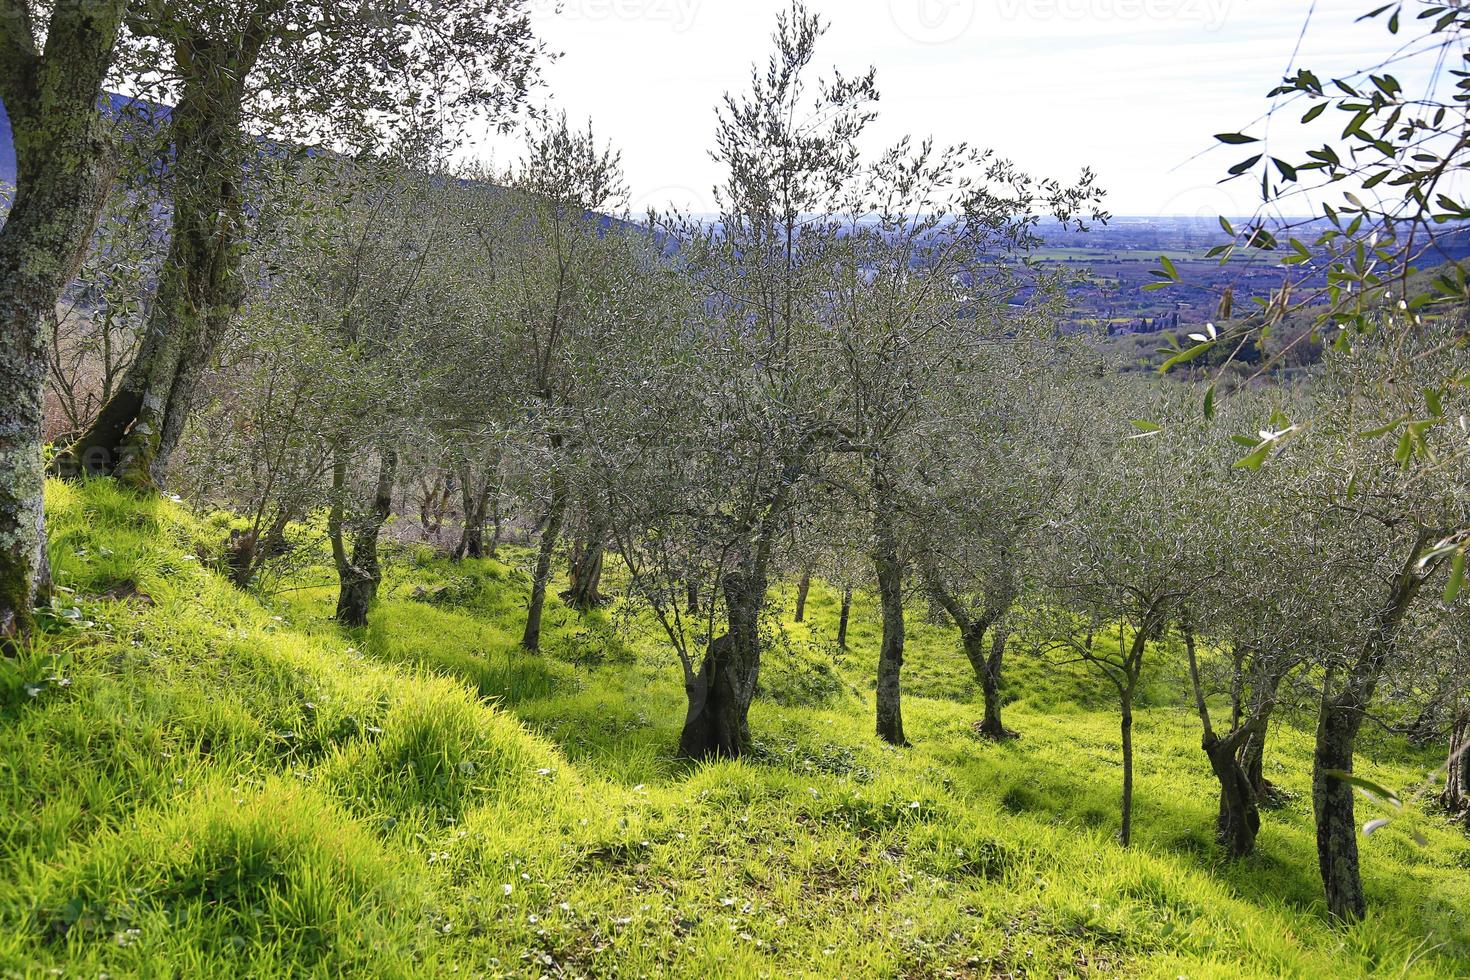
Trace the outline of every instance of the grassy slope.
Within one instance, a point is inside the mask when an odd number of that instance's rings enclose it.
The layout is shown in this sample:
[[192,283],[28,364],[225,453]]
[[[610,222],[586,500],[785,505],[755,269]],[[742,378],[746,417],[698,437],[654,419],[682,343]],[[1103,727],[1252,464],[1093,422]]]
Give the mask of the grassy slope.
[[[346,636],[326,620],[332,596],[325,571],[267,606],[233,590],[193,557],[221,533],[168,502],[139,503],[103,482],[49,488],[55,563],[86,625],[59,632],[23,661],[0,665],[0,971],[77,975],[613,975],[989,976],[1123,973],[1166,977],[1470,973],[1470,840],[1430,816],[1416,816],[1428,848],[1391,828],[1364,845],[1372,917],[1353,929],[1333,930],[1320,918],[1306,788],[1307,736],[1282,731],[1273,752],[1274,779],[1301,795],[1285,810],[1268,813],[1261,854],[1241,866],[1222,866],[1210,838],[1212,787],[1190,716],[1163,703],[1140,716],[1137,846],[1127,853],[1112,844],[1119,773],[1114,719],[1083,674],[1013,658],[1015,743],[996,747],[973,738],[974,686],[948,632],[916,626],[904,711],[914,750],[882,749],[870,735],[875,611],[857,608],[849,658],[830,656],[836,596],[814,588],[809,625],[784,624],[752,721],[761,743],[755,760],[690,768],[669,758],[683,704],[677,672],[645,623],[549,611],[547,656],[529,659],[515,651],[526,576],[492,561],[457,566],[423,555],[399,555],[372,629]],[[1426,760],[1386,751],[1363,771],[1393,786],[1415,785]],[[1156,703],[1169,689],[1167,663],[1153,679]]]

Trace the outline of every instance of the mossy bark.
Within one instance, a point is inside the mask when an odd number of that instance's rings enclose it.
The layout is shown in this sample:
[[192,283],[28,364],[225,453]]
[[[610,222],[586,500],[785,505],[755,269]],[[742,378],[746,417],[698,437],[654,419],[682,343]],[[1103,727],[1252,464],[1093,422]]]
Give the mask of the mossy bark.
[[98,101],[126,4],[99,0],[90,4],[57,4],[47,24],[44,50],[37,50],[29,5],[7,5],[0,26],[0,92],[10,120],[17,167],[17,184],[12,206],[0,231],[0,648],[22,641],[33,626],[33,607],[47,583],[43,503],[42,408],[47,358],[43,319],[52,310],[83,256],[109,183],[106,133]]
[[184,79],[179,102],[171,112],[170,135],[174,152],[170,170],[172,231],[143,342],[112,398],[104,405],[88,431],[57,460],[60,473],[110,474],[137,488],[156,488],[166,484],[170,460],[192,409],[197,387],[218,343],[244,298],[241,264],[246,223],[243,197],[244,154],[241,130],[245,83],[257,52],[249,47],[198,41],[178,45],[177,66]]

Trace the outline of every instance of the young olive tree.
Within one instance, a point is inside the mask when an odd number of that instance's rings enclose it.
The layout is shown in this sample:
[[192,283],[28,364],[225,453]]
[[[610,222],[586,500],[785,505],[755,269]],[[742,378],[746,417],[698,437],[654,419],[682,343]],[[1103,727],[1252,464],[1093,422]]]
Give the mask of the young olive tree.
[[1067,498],[1085,476],[1073,458],[1092,435],[1079,424],[1093,416],[1077,408],[1103,396],[1100,386],[1086,384],[1073,368],[1031,345],[1012,342],[990,354],[984,365],[952,388],[954,429],[943,439],[929,440],[912,455],[915,474],[904,526],[925,591],[958,631],[960,642],[982,691],[984,709],[978,732],[989,739],[1002,740],[1017,737],[1002,722],[1002,669],[1013,609],[1022,596],[1035,590],[1044,531],[1058,502]]
[[563,116],[544,125],[531,137],[525,157],[507,179],[511,191],[478,190],[484,209],[475,226],[483,263],[486,303],[496,311],[507,347],[508,381],[518,397],[528,430],[544,461],[536,476],[543,499],[539,543],[521,645],[531,651],[539,648],[543,612],[555,554],[574,494],[569,471],[577,451],[574,423],[584,395],[578,385],[577,357],[597,355],[587,338],[602,334],[602,322],[619,314],[614,260],[619,233],[605,212],[620,207],[625,193],[618,153],[599,144],[592,129],[574,130]]
[[1133,801],[1133,724],[1136,699],[1151,649],[1198,603],[1207,585],[1220,574],[1218,559],[1228,545],[1220,536],[1221,522],[1192,518],[1180,523],[1175,517],[1208,510],[1221,499],[1221,484],[1230,465],[1192,431],[1152,430],[1127,436],[1122,430],[1102,428],[1111,438],[1096,447],[1096,457],[1079,459],[1088,476],[1047,524],[1047,539],[1053,550],[1034,627],[1051,648],[1067,651],[1072,661],[1090,664],[1115,688],[1119,700],[1123,779],[1119,841],[1126,847],[1131,842]]

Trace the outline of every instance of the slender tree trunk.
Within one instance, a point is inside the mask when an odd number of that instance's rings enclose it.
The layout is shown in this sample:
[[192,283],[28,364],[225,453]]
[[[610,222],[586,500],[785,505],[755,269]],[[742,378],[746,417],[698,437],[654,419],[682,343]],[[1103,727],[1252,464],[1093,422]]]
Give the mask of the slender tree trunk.
[[197,387],[218,343],[244,298],[240,243],[245,236],[244,175],[240,133],[244,84],[253,60],[197,42],[191,48],[180,100],[171,112],[172,164],[172,232],[168,253],[160,273],[146,334],[134,361],[86,433],[57,462],[61,471],[112,475],[142,489],[165,486],[170,459],[192,410]]
[[124,2],[56,3],[49,19],[44,51],[35,50],[28,5],[11,5],[0,29],[0,96],[8,112],[17,167],[17,184],[12,206],[0,231],[0,651],[22,642],[34,627],[33,607],[50,587],[44,529],[43,402],[48,356],[43,324],[82,260],[109,187],[107,141],[97,103],[126,6]]
[[804,621],[806,605],[811,584],[811,574],[804,571],[799,580],[798,584],[794,617],[794,622],[799,623]]
[[543,525],[528,607],[527,620],[522,640],[522,647],[529,651],[538,651],[546,593],[551,574],[552,557],[559,538],[570,494],[559,475],[554,480],[551,502]]
[[1248,780],[1258,803],[1271,800],[1277,796],[1275,786],[1264,777],[1264,753],[1268,740],[1271,719],[1274,713],[1279,687],[1285,674],[1275,672],[1260,678],[1252,688],[1249,705],[1249,713],[1254,722],[1249,733],[1239,749],[1238,758],[1240,765]]
[[1131,843],[1131,830],[1133,803],[1133,747],[1132,740],[1133,718],[1133,693],[1131,688],[1123,692],[1121,700],[1121,717],[1120,721],[1123,767],[1123,782],[1119,839],[1122,846],[1127,848]]
[[699,607],[700,597],[698,585],[692,576],[687,578],[685,583],[686,593],[686,613],[690,615],[699,613]]
[[347,555],[342,532],[342,496],[345,492],[346,458],[339,458],[333,469],[334,502],[333,512],[329,517],[329,530],[339,575],[339,595],[336,618],[345,627],[363,627],[367,625],[370,608],[375,600],[381,579],[381,570],[378,558],[378,541],[381,528],[391,514],[393,489],[396,477],[398,458],[396,451],[386,449],[381,456],[372,507],[357,523],[353,533],[351,556]]
[[901,709],[901,672],[903,661],[905,630],[902,588],[903,570],[898,553],[896,535],[881,499],[878,503],[873,559],[877,576],[883,625],[883,632],[879,655],[876,692],[876,734],[889,745],[908,746],[903,729]]
[[985,649],[987,630],[984,621],[972,621],[961,633],[962,643],[983,693],[984,715],[978,730],[980,734],[993,740],[1016,739],[1016,733],[1005,728],[1002,719],[1001,682],[1004,651],[1008,633],[997,625],[989,630],[989,654]]
[[748,715],[758,679],[760,651],[759,615],[765,600],[766,585],[763,575],[731,571],[723,580],[722,589],[727,609],[728,632],[710,643],[698,673],[685,679],[688,707],[679,745],[679,755],[684,758],[738,757],[749,745]]
[[852,599],[852,587],[846,587],[843,592],[841,601],[837,637],[837,643],[839,650],[846,651],[847,647],[847,638]]
[[1460,711],[1452,724],[1447,759],[1447,779],[1445,788],[1439,799],[1448,812],[1470,822],[1470,706],[1464,706]]

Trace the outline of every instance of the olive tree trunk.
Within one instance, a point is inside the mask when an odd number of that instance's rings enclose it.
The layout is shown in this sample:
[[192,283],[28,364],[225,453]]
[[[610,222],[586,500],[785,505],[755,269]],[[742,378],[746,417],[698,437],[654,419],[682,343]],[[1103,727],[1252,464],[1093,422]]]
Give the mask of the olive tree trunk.
[[461,472],[462,503],[464,516],[461,537],[454,553],[455,560],[464,558],[479,559],[485,557],[484,536],[484,526],[486,521],[491,487],[489,478],[477,488],[471,468],[466,465]]
[[247,45],[239,52],[216,51],[208,44],[192,44],[181,61],[186,67],[180,98],[171,115],[170,135],[174,150],[170,169],[172,230],[168,251],[160,273],[142,345],[119,385],[87,431],[58,460],[58,471],[110,474],[140,489],[166,486],[169,463],[191,412],[198,386],[217,345],[244,298],[241,263],[246,220],[242,185],[245,173],[240,132],[245,81],[257,53]]
[[804,622],[806,605],[811,585],[811,574],[804,571],[798,582],[794,618],[794,622],[799,623]]
[[563,599],[575,609],[585,612],[605,603],[607,599],[600,591],[609,527],[605,510],[594,500],[591,505],[586,528],[574,551],[575,556],[570,569],[570,587],[563,595]]
[[53,312],[62,291],[81,262],[109,187],[107,145],[98,100],[127,3],[102,0],[91,3],[63,3],[54,6],[47,26],[44,50],[37,51],[30,4],[0,3],[0,92],[9,116],[17,168],[17,184],[12,206],[0,231],[0,649],[21,641],[33,629],[33,606],[49,587],[44,525],[43,400],[47,360],[43,318]]
[[720,585],[727,609],[727,632],[710,643],[698,672],[686,671],[687,710],[678,750],[680,757],[694,759],[739,757],[749,745],[748,715],[758,680],[760,653],[759,617],[766,596],[766,580],[760,573],[728,572]]
[[1131,845],[1131,827],[1133,807],[1133,744],[1132,740],[1133,720],[1133,691],[1130,685],[1122,691],[1120,699],[1120,727],[1123,771],[1119,841],[1124,848]]
[[1447,778],[1445,788],[1439,799],[1448,812],[1470,822],[1470,706],[1464,706],[1454,720],[1451,730],[1447,760]]
[[378,541],[381,528],[391,514],[392,498],[398,462],[397,451],[385,449],[381,455],[372,505],[354,524],[350,556],[344,538],[343,508],[346,491],[346,459],[340,455],[333,466],[333,499],[328,520],[329,535],[339,579],[339,596],[335,618],[346,627],[365,627],[381,580],[381,569],[378,557]]
[[533,575],[532,588],[528,604],[527,619],[521,644],[524,649],[533,652],[539,650],[539,645],[546,594],[551,575],[552,558],[561,533],[569,498],[569,490],[558,475],[553,481],[552,496],[543,526]]
[[852,587],[846,587],[843,592],[840,607],[838,627],[836,640],[839,650],[845,651],[847,647],[847,638],[852,602]]
[[1251,735],[1258,718],[1245,719],[1242,715],[1239,678],[1240,664],[1237,660],[1237,680],[1232,686],[1231,732],[1222,737],[1215,732],[1201,679],[1194,635],[1185,627],[1184,638],[1197,713],[1202,723],[1201,747],[1220,786],[1219,808],[1217,817],[1216,838],[1231,858],[1243,857],[1253,852],[1260,825],[1256,796],[1239,756],[1242,746]]
[[904,733],[901,709],[901,671],[904,660],[905,627],[902,589],[903,569],[891,516],[880,499],[876,518],[873,559],[877,578],[882,618],[882,636],[877,671],[876,694],[876,732],[879,738],[891,745],[905,746],[909,744]]
[[1333,691],[1336,671],[1329,671],[1324,679],[1314,752],[1313,797],[1319,867],[1330,915],[1345,921],[1359,920],[1366,914],[1366,902],[1360,873],[1354,787],[1337,774],[1352,774],[1356,740],[1383,671],[1393,651],[1402,624],[1425,579],[1434,569],[1432,561],[1426,570],[1418,568],[1420,555],[1433,535],[1422,532],[1402,568],[1395,577],[1383,607],[1374,616],[1357,658],[1343,669],[1341,681]]

